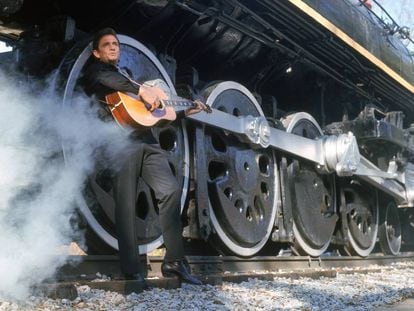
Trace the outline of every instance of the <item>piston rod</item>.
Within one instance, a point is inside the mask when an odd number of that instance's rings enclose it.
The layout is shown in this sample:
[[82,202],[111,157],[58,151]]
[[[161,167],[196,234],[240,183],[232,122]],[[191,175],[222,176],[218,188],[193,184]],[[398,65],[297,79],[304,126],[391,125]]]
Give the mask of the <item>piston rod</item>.
[[[282,130],[270,127],[265,118],[261,117],[243,116],[234,116],[228,113],[213,108],[213,113],[201,113],[189,116],[190,119],[201,122],[207,125],[213,126],[237,135],[243,141],[249,142],[255,146],[266,148],[270,146],[281,151],[315,163],[319,171],[331,172],[335,172],[340,176],[349,176],[356,175],[377,188],[382,190],[392,196],[402,205],[407,205],[407,197],[404,180],[401,174],[384,172],[365,158],[359,154],[355,137],[350,133],[337,136],[332,135],[328,136],[324,136],[316,140],[310,139],[289,133]],[[413,205],[408,203],[409,206]]]

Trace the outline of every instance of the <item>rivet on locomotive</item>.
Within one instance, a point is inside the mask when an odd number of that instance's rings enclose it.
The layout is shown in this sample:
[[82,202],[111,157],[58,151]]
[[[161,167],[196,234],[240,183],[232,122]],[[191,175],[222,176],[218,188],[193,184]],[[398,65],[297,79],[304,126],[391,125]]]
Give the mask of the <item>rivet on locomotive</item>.
[[[61,92],[63,105],[70,105],[90,55],[91,33],[105,26],[114,27],[119,34],[123,51],[121,65],[128,66],[137,80],[163,79],[174,94],[187,98],[204,98],[214,113],[196,115],[179,125],[173,124],[154,130],[161,145],[169,154],[169,162],[182,188],[182,215],[185,225],[183,233],[194,253],[211,254],[233,254],[244,257],[263,254],[277,254],[282,247],[290,246],[295,254],[318,257],[329,251],[339,250],[340,254],[366,256],[378,245],[383,253],[394,255],[413,248],[414,163],[414,59],[401,39],[410,39],[406,28],[384,23],[373,10],[377,1],[355,0],[318,1],[314,0],[259,1],[241,0],[122,0],[64,1],[0,0],[0,39],[13,47],[13,51],[0,54],[1,65],[40,79],[55,71],[55,87]],[[80,222],[85,228],[89,254],[108,254],[116,252],[117,244],[114,221],[114,201],[110,173],[107,168],[97,166],[85,187],[83,199],[79,204]],[[140,180],[136,198],[137,246],[143,255],[162,245],[156,205],[148,185]]]

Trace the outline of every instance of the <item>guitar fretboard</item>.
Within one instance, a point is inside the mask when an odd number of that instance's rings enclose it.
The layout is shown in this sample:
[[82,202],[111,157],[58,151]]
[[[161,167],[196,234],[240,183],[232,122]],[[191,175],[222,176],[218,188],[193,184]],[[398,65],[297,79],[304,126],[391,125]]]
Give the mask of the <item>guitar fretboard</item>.
[[163,100],[162,102],[167,106],[180,106],[187,107],[194,106],[194,104],[193,102],[189,100],[182,99],[180,100]]

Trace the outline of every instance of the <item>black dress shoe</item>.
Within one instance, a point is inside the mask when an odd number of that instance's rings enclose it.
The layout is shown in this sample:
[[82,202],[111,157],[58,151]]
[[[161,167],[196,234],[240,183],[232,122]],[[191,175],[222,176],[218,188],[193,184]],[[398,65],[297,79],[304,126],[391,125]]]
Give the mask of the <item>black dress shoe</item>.
[[201,281],[190,274],[189,270],[183,262],[184,261],[177,261],[173,262],[164,262],[161,267],[161,270],[164,277],[169,277],[178,276],[181,280],[183,282],[195,285],[202,285]]

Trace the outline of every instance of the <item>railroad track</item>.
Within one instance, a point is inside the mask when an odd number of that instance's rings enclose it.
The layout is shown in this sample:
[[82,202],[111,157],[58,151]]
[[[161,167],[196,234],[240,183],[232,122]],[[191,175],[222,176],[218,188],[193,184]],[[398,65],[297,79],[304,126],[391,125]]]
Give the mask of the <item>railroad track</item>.
[[[307,277],[313,278],[328,277],[335,277],[339,274],[378,272],[388,269],[389,264],[400,262],[414,261],[414,252],[403,253],[398,256],[387,256],[375,254],[365,258],[345,256],[326,256],[315,258],[304,256],[262,256],[245,259],[233,256],[191,256],[187,257],[193,273],[199,277],[206,283],[216,285],[225,282],[241,282],[253,278],[271,280],[275,277],[288,277],[292,278]],[[143,291],[142,284],[138,282],[122,280],[117,256],[72,256],[69,263],[62,267],[58,272],[55,280],[49,280],[35,289],[52,298],[62,298],[73,299],[77,297],[76,285],[87,285],[92,288],[115,291],[124,294]],[[171,289],[179,287],[180,283],[178,279],[162,277],[160,269],[163,257],[149,257],[147,282],[150,287]]]

